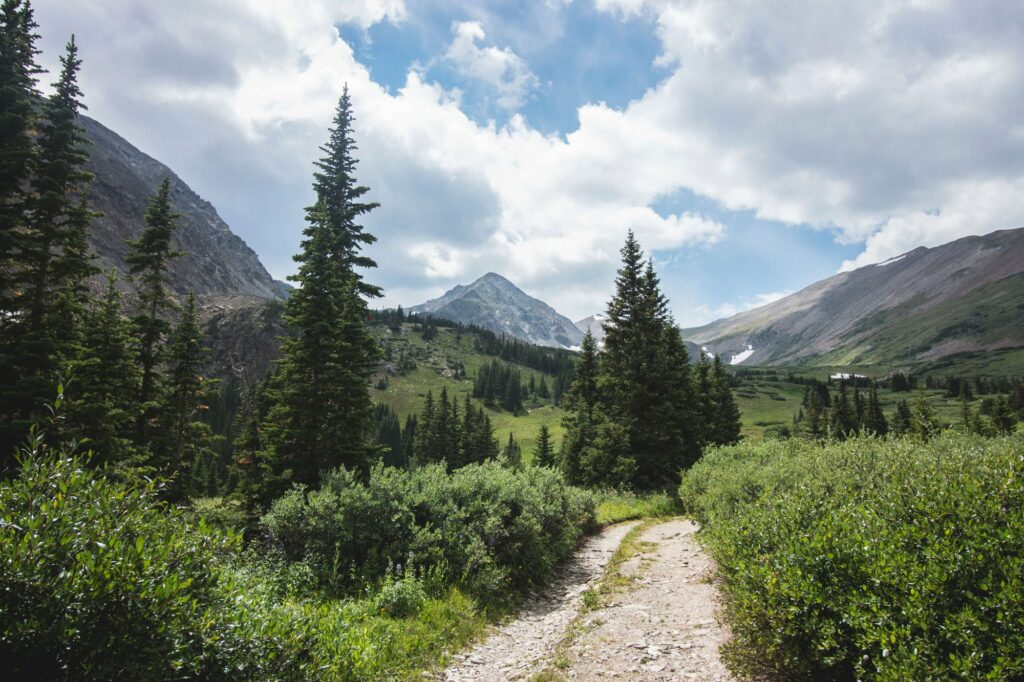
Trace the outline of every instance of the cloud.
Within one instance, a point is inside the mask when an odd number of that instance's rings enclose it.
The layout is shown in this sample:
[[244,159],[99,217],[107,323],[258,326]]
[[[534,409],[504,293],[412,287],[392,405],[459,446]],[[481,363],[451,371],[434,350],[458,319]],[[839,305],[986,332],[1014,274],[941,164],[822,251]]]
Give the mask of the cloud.
[[[599,0],[598,6],[617,16],[647,15],[655,22],[663,50],[659,62],[673,65],[673,75],[624,112],[620,124],[658,131],[641,158],[678,158],[671,172],[678,183],[731,209],[752,210],[761,218],[837,230],[845,243],[868,243],[857,264],[891,256],[893,250],[1022,224],[1022,213],[1009,197],[1024,177],[1024,41],[1024,11],[1000,1],[899,3],[790,0],[780,3],[753,3],[736,0]],[[999,202],[992,207],[970,197]]]
[[452,64],[458,73],[465,77],[479,81],[498,93],[497,102],[503,109],[516,110],[524,104],[531,91],[539,87],[539,80],[523,60],[509,48],[481,47],[477,43],[487,38],[482,23],[478,21],[457,21],[452,24],[453,40],[444,54],[444,59]]
[[682,327],[691,328],[703,325],[719,319],[731,317],[739,313],[766,305],[781,299],[793,293],[789,290],[782,291],[762,293],[733,302],[729,302],[714,306],[704,304],[698,305],[688,310],[678,321]]
[[[370,251],[382,266],[370,278],[385,286],[387,304],[413,304],[450,285],[495,269],[576,319],[604,308],[626,229],[632,227],[647,251],[669,251],[721,242],[728,225],[690,209],[662,216],[651,207],[681,188],[722,210],[751,211],[762,218],[834,230],[848,243],[865,243],[865,251],[848,266],[883,259],[922,243],[1024,224],[1020,201],[1024,175],[1024,12],[1004,0],[917,3],[786,0],[781,4],[717,0],[601,0],[596,4],[614,18],[642,17],[652,22],[669,75],[629,105],[616,109],[596,100],[578,109],[579,127],[563,136],[542,134],[513,112],[506,125],[476,122],[465,113],[459,95],[412,69],[400,89],[379,86],[338,33],[337,25],[410,22],[406,5],[392,0],[273,2],[265,0],[180,0],[174,3],[98,0],[58,0],[37,7],[47,66],[52,66],[68,33],[77,32],[85,63],[81,82],[92,114],[173,168],[215,205],[279,277],[291,272],[310,195],[310,175],[343,82],[349,83],[355,106],[360,179],[382,205],[367,218],[367,228],[381,239]],[[487,46],[484,25],[495,36],[510,33],[469,12],[438,58],[493,92],[512,111],[537,91],[537,77],[512,49]]]

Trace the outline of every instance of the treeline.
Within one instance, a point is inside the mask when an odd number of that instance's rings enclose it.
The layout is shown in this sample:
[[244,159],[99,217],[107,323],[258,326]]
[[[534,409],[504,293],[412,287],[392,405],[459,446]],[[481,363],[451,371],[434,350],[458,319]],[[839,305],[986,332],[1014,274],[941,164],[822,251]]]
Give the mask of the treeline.
[[177,217],[170,204],[170,180],[165,177],[148,205],[140,238],[129,242],[125,259],[138,296],[131,319],[126,316],[115,272],[108,273],[105,291],[97,297],[88,285],[99,272],[88,246],[90,222],[99,215],[89,208],[87,197],[92,176],[85,170],[88,143],[78,122],[82,94],[77,83],[81,62],[74,38],[68,41],[52,96],[43,99],[37,90],[36,25],[28,2],[9,1],[3,4],[0,70],[0,96],[3,100],[3,162],[0,166],[0,449],[0,465],[10,475],[15,468],[14,449],[26,438],[30,425],[49,418],[48,404],[60,392],[66,405],[60,420],[61,438],[86,443],[92,451],[92,464],[167,476],[172,480],[164,494],[178,500],[207,486],[215,467],[212,434],[203,420],[208,383],[201,376],[204,352],[195,297],[191,294],[180,304],[168,289],[166,275],[169,262],[180,255],[171,245]]
[[[388,466],[410,470],[430,464],[445,463],[449,472],[471,464],[497,460],[506,467],[518,469],[522,466],[522,450],[511,431],[503,446],[499,446],[490,418],[484,408],[475,406],[469,395],[465,396],[460,410],[458,398],[449,399],[447,388],[443,388],[436,401],[431,391],[427,394],[423,411],[419,416],[410,413],[403,427],[396,413],[387,405],[378,402],[375,413],[375,441],[383,450],[383,463]],[[532,463],[539,466],[552,466],[550,433],[546,426],[542,426]]]
[[557,462],[572,482],[596,485],[632,485],[649,489],[678,481],[680,471],[697,461],[705,445],[732,443],[740,439],[739,414],[730,386],[730,379],[717,356],[712,364],[705,357],[694,373],[677,325],[673,321],[651,261],[646,259],[631,231],[621,252],[623,260],[616,279],[616,291],[609,305],[603,351],[599,355],[592,334],[586,333],[574,383],[562,402],[568,413],[563,421],[565,432]]
[[[858,385],[854,385],[851,393],[845,381],[840,381],[834,396],[825,382],[812,380],[807,383],[800,410],[794,417],[794,429],[812,439],[844,440],[861,434],[878,436],[915,434],[927,438],[941,430],[942,424],[921,386],[912,404],[906,399],[898,400],[889,417],[885,415],[878,397],[878,387],[872,382],[864,393]],[[961,402],[959,428],[965,431],[981,435],[1006,435],[1015,432],[1018,416],[1012,402],[1004,394],[984,399],[976,410],[969,405],[972,399],[967,382],[958,382]]]

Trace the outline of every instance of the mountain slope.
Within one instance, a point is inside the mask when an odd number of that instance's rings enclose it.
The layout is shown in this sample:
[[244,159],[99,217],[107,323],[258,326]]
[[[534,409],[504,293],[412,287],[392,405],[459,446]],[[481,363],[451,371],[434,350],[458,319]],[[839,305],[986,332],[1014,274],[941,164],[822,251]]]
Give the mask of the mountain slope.
[[684,332],[687,339],[706,346],[727,358],[752,348],[743,363],[763,365],[803,364],[826,365],[919,363],[966,351],[987,351],[1024,346],[1024,228],[994,232],[982,237],[967,237],[932,249],[921,247],[886,262],[835,275],[773,303]]
[[[173,247],[187,254],[171,261],[169,268],[170,286],[177,294],[185,294],[190,288],[201,297],[238,297],[268,299],[284,299],[286,286],[274,280],[260,262],[254,251],[227,226],[210,203],[202,199],[165,165],[141,152],[117,134],[90,118],[82,116],[80,121],[90,142],[88,170],[96,175],[90,187],[90,206],[105,215],[92,221],[90,244],[99,257],[96,264],[105,270],[115,268],[123,275],[128,271],[124,260],[129,248],[125,240],[136,239],[144,228],[144,214],[149,200],[165,176],[171,177],[171,207],[181,215],[173,240]],[[122,286],[129,288],[126,277],[122,277]]]
[[574,323],[577,328],[584,334],[589,330],[596,344],[601,345],[605,336],[603,324],[607,317],[602,314],[595,314],[583,319],[579,320]]
[[440,297],[410,308],[409,313],[427,314],[465,324],[472,324],[531,343],[544,346],[569,348],[580,344],[583,335],[569,319],[561,315],[547,304],[526,294],[505,278],[494,273],[488,273],[471,284],[456,286]]

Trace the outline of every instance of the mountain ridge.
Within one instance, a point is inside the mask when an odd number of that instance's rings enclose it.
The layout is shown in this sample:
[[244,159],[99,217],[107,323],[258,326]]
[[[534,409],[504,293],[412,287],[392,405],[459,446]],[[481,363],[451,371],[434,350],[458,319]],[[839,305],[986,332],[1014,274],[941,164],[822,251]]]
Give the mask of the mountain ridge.
[[457,285],[439,297],[408,308],[410,314],[428,314],[465,324],[472,324],[534,344],[552,347],[573,348],[581,343],[583,335],[573,322],[546,303],[527,294],[506,278],[494,272],[489,272],[467,285]]
[[256,254],[225,222],[212,204],[201,197],[165,164],[141,151],[115,132],[94,119],[82,115],[79,122],[91,144],[86,169],[95,176],[89,187],[90,207],[104,214],[91,222],[89,244],[97,256],[96,265],[106,271],[113,269],[119,273],[119,286],[126,291],[133,291],[125,258],[130,248],[126,241],[137,239],[145,227],[144,217],[147,205],[165,176],[170,178],[172,209],[179,213],[178,226],[172,237],[172,246],[185,254],[170,261],[168,268],[169,287],[180,297],[192,289],[203,300],[217,299],[218,305],[232,307],[264,300],[284,300],[289,286],[273,279]]
[[833,275],[775,302],[703,326],[684,330],[685,337],[727,358],[753,347],[744,362],[761,365],[918,363],[968,351],[989,351],[1024,346],[1024,310],[1014,299],[1024,300],[1024,227],[962,238],[933,248],[919,247],[884,262]]

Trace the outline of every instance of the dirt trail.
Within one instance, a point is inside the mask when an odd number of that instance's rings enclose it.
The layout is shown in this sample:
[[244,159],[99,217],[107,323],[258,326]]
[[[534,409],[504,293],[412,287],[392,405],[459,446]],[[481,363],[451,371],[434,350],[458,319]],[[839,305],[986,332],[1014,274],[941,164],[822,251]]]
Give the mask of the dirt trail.
[[613,527],[587,542],[565,571],[565,575],[543,595],[531,601],[517,620],[497,628],[497,632],[471,651],[456,656],[456,663],[438,678],[451,682],[471,680],[526,680],[546,668],[552,674],[546,679],[581,680],[695,680],[713,682],[733,682],[719,656],[718,648],[728,637],[728,631],[717,621],[718,597],[715,587],[707,581],[714,564],[693,538],[698,526],[688,520],[674,519],[648,528],[640,538],[654,546],[621,565],[620,573],[635,577],[635,583],[626,591],[613,595],[609,604],[582,616],[555,657],[557,647],[580,612],[582,592],[596,586],[612,553],[633,524]]
[[580,635],[573,639],[561,664],[554,670],[568,680],[601,680],[614,679],[648,681],[672,680],[733,681],[720,659],[717,648],[728,639],[728,631],[717,621],[718,597],[715,587],[706,581],[714,565],[693,537],[698,527],[691,521],[676,519],[652,527],[644,532],[642,539],[655,544],[655,548],[630,560],[622,568],[622,573],[638,577],[632,589],[614,597],[608,606],[585,615]]
[[624,536],[636,523],[611,526],[587,541],[566,565],[560,578],[551,584],[543,593],[529,600],[516,620],[496,627],[494,633],[470,651],[456,655],[454,664],[440,674],[439,679],[454,682],[477,680],[492,682],[503,680],[524,680],[541,669],[559,641],[567,627],[579,614],[583,592],[599,581],[609,560]]

